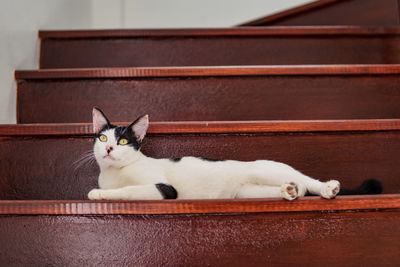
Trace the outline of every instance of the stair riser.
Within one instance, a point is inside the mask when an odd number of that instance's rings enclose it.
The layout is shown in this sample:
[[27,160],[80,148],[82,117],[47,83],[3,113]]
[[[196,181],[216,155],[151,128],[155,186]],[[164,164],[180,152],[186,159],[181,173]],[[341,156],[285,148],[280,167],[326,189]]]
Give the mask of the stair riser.
[[130,121],[143,114],[149,114],[152,121],[213,120],[293,120],[316,119],[361,119],[384,118],[400,118],[400,92],[398,88],[400,77],[396,74],[349,75],[343,74],[338,75],[267,76],[197,77],[153,78],[149,77],[132,78],[52,79],[18,80],[18,123],[91,122],[91,110],[93,106],[101,107],[113,121]]
[[397,48],[400,44],[400,37],[396,35],[378,36],[373,35],[363,36],[339,36],[322,34],[321,36],[310,35],[276,36],[247,36],[231,37],[227,36],[219,37],[215,36],[197,37],[147,37],[115,38],[49,39],[42,39],[40,68],[119,67],[150,66],[206,66],[241,65],[273,65],[306,64],[385,64],[400,62],[400,52]]
[[143,216],[103,216],[99,217],[67,216],[0,216],[0,245],[2,249],[0,260],[4,266],[184,266],[286,266],[305,262],[309,266],[397,266],[400,261],[398,250],[400,212],[382,212],[342,213],[300,213],[223,215]]
[[[322,180],[339,179],[344,187],[351,187],[357,185],[367,178],[376,177],[383,181],[386,193],[400,193],[400,168],[400,159],[397,155],[400,150],[400,131],[394,131],[372,132],[318,133],[240,134],[177,135],[169,134],[158,135],[150,134],[145,141],[142,149],[145,154],[155,157],[179,157],[187,155],[207,157],[214,159],[230,159],[245,160],[268,159],[287,163],[309,175]],[[66,135],[54,137],[24,137],[2,138],[0,145],[0,199],[85,199],[89,190],[96,187],[99,170],[96,164],[84,166],[74,173],[73,163],[92,147],[92,139]]]

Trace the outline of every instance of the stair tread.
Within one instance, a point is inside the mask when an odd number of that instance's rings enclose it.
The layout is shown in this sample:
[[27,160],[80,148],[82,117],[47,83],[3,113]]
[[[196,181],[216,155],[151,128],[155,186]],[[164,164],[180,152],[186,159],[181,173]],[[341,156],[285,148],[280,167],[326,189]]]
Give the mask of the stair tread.
[[204,77],[209,76],[250,76],[273,75],[352,75],[368,74],[370,75],[377,74],[400,74],[400,64],[356,64],[352,65],[344,64],[337,65],[304,65],[246,66],[220,66],[208,67],[204,66],[194,67],[129,67],[107,68],[85,68],[26,70],[19,70],[15,71],[15,77],[17,80],[30,79],[45,79],[104,78],[137,77],[179,77],[200,76]]
[[[287,122],[250,122],[235,128],[239,124],[235,122],[196,122],[152,123],[142,148],[143,154],[156,158],[174,158],[188,156],[196,156],[222,160],[226,159],[248,161],[260,159],[268,159],[286,163],[311,176],[323,180],[336,179],[341,181],[343,187],[351,188],[358,186],[366,178],[375,178],[382,181],[385,193],[399,193],[399,160],[397,156],[400,145],[400,120],[385,120],[357,121]],[[0,199],[86,199],[88,191],[97,187],[99,170],[97,164],[75,165],[83,154],[93,149],[93,138],[91,124],[54,124],[52,125],[20,125],[0,126],[0,158],[5,159],[0,162]]]
[[[201,134],[214,133],[218,134],[229,133],[268,133],[291,132],[337,132],[374,131],[396,131],[400,130],[400,119],[365,119],[363,120],[327,120],[271,121],[192,121],[170,122],[151,122],[149,127],[148,134],[189,134],[196,133]],[[20,124],[0,125],[0,136],[15,136],[68,135],[78,136],[79,135],[85,136],[93,134],[92,123],[50,123],[48,124]],[[118,125],[126,125],[130,122],[119,122]]]
[[400,209],[400,194],[385,194],[383,195],[347,196],[339,196],[335,199],[329,200],[322,199],[319,197],[305,197],[291,202],[279,199],[232,199],[210,200],[173,200],[121,201],[100,201],[78,200],[0,200],[0,215],[12,214],[29,215],[98,215],[161,214],[197,214],[220,213],[256,213],[261,212],[265,213],[286,212],[352,211]]

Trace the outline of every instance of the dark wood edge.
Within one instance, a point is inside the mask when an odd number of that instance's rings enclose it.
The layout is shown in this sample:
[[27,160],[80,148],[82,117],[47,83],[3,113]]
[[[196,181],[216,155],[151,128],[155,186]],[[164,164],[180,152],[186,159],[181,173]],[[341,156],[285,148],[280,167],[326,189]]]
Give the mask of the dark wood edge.
[[39,37],[41,40],[52,39],[95,39],[118,38],[145,38],[170,37],[174,38],[179,37],[232,37],[269,36],[283,36],[328,35],[346,36],[351,35],[396,35],[400,34],[400,28],[395,26],[383,27],[349,26],[295,26],[291,27],[281,26],[273,26],[271,27],[251,27],[229,28],[217,28],[179,29],[124,29],[102,30],[43,30],[39,31]]
[[343,196],[330,200],[322,199],[318,197],[305,197],[291,202],[279,199],[241,199],[219,200],[172,200],[150,201],[91,201],[83,200],[79,201],[59,200],[18,200],[14,201],[4,200],[0,200],[0,215],[130,215],[151,214],[155,215],[160,214],[218,214],[241,213],[265,213],[288,212],[319,212],[342,211],[386,210],[400,209],[400,194],[395,195],[355,196]]
[[289,65],[267,66],[230,66],[208,67],[151,67],[107,68],[54,69],[30,70],[19,70],[15,72],[15,79],[19,80],[30,79],[83,79],[106,78],[124,78],[165,77],[203,77],[226,76],[258,76],[283,75],[287,76],[304,75],[361,75],[400,74],[400,64],[374,64],[372,65]]
[[[203,121],[193,122],[189,121],[175,122],[152,122],[149,127],[148,134],[223,134],[266,133],[316,132],[359,132],[382,131],[400,131],[400,119],[369,119],[367,120],[336,120],[284,121]],[[88,136],[93,134],[92,124],[88,123],[76,123],[74,124],[26,124],[0,125],[0,137],[3,136]],[[115,123],[118,125],[127,125],[130,123]]]
[[254,26],[267,24],[277,22],[294,16],[302,14],[316,11],[320,9],[325,8],[338,3],[343,2],[343,0],[321,0],[302,5],[279,12],[266,16],[237,25],[238,27],[245,26]]

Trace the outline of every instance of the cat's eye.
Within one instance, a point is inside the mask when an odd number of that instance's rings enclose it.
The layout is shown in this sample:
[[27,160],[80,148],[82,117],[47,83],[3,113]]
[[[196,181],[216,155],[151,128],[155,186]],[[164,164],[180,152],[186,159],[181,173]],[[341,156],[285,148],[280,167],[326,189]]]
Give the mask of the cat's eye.
[[124,138],[121,138],[118,143],[120,144],[118,145],[124,145],[128,144],[128,140]]
[[100,141],[103,142],[107,142],[108,139],[106,135],[100,135],[99,138]]

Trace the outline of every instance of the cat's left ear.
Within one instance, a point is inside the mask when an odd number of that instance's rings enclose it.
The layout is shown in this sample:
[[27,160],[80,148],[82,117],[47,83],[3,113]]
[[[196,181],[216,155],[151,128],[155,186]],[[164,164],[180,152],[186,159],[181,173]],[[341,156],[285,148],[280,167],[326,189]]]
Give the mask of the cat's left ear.
[[95,107],[94,107],[92,112],[93,118],[93,128],[94,132],[98,134],[104,127],[110,124],[109,120],[107,118],[104,114],[99,108]]
[[135,136],[137,141],[141,142],[144,138],[146,134],[149,124],[149,116],[147,115],[145,115],[140,117],[127,127],[130,127]]

